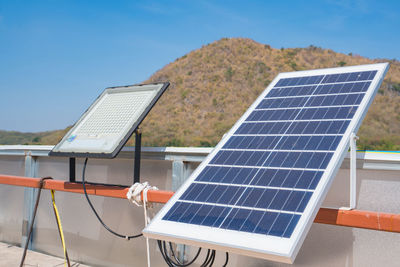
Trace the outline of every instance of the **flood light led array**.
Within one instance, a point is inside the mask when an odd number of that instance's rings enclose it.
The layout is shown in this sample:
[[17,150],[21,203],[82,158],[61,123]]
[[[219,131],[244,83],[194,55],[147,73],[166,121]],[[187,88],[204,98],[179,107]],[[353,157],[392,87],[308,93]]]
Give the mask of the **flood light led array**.
[[73,127],[68,132],[64,137],[53,149],[49,154],[50,156],[83,157],[114,158],[122,148],[169,85],[169,82],[162,83],[114,87],[106,88],[103,92],[87,110]]

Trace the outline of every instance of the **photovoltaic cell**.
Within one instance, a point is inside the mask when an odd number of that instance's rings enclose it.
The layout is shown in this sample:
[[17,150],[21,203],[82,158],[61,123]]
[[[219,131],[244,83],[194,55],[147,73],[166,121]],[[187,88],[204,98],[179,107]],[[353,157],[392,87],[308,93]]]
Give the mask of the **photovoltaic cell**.
[[363,103],[361,112],[365,112],[368,100],[377,89],[377,85],[382,79],[382,72],[388,66],[379,64],[361,71],[353,71],[356,67],[331,71],[316,71],[320,75],[306,75],[299,77],[285,77],[277,79],[249,110],[201,167],[191,178],[182,194],[178,195],[156,223],[171,222],[204,226],[215,232],[230,230],[236,232],[245,232],[260,237],[277,237],[281,240],[290,240],[303,217],[307,216],[308,224],[311,219],[310,211],[306,214],[306,210],[321,183],[332,177],[322,178],[331,174],[331,163],[338,161],[337,153],[345,153],[345,146],[341,144],[341,151],[338,152],[339,145],[347,140],[352,122]]
[[[242,208],[233,208],[224,222],[218,227],[239,230],[250,214],[251,208],[265,209],[264,213],[274,211],[278,213],[283,211],[290,212],[302,212],[313,193],[304,190],[295,186],[301,180],[301,176],[285,182],[291,169],[322,171],[326,168],[334,153],[318,151],[335,151],[343,135],[333,135],[328,124],[335,124],[332,130],[337,128],[338,134],[344,134],[346,127],[338,127],[338,122],[344,124],[353,117],[365,94],[365,88],[376,75],[376,71],[367,71],[334,75],[316,76],[297,78],[281,79],[247,118],[245,122],[261,122],[259,126],[274,126],[271,122],[280,123],[279,132],[281,136],[268,135],[260,136],[263,132],[261,128],[256,132],[257,136],[247,135],[245,131],[241,131],[242,127],[232,136],[210,162],[209,167],[204,170],[187,190],[188,194],[181,195],[181,200],[214,204],[234,205]],[[267,234],[289,238],[295,227],[295,221],[293,226],[289,229],[272,225]],[[266,188],[251,187],[253,181],[260,172],[270,181],[261,185],[256,185]],[[293,216],[279,216],[278,224],[288,225]],[[301,135],[310,123],[318,127],[309,127],[317,130],[307,135]],[[252,169],[246,168],[245,174],[238,175],[240,167],[252,167]],[[292,128],[298,126],[296,131],[289,131],[300,135],[284,135]],[[197,205],[189,209],[191,213],[196,213]],[[211,182],[214,184],[197,184],[197,181]],[[225,178],[230,169],[236,171]],[[261,219],[261,213],[257,213],[257,218]],[[242,187],[236,185],[246,185],[246,190]],[[165,220],[174,220],[165,216]],[[299,121],[307,122],[299,125]],[[282,170],[270,168],[286,168]],[[283,189],[267,189],[274,187]],[[267,172],[273,170],[273,175]],[[319,128],[318,135],[314,135]],[[291,122],[283,124],[286,120]],[[266,169],[255,168],[261,167]]]

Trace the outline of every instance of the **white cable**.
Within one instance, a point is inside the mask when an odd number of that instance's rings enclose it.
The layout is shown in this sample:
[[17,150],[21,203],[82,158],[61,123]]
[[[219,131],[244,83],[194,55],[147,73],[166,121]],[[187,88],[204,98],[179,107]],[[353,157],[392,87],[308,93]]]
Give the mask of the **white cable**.
[[[138,206],[143,206],[144,210],[145,225],[147,228],[147,226],[150,221],[150,219],[147,212],[147,208],[153,207],[151,202],[150,204],[147,200],[147,194],[148,190],[158,190],[158,188],[154,186],[150,186],[148,182],[143,182],[145,183],[136,183],[130,187],[127,193],[127,198],[133,203]],[[151,266],[150,259],[150,254],[149,241],[147,237],[146,237],[147,259],[147,266],[149,267]],[[143,191],[143,201],[141,195]]]
[[[147,193],[149,189],[150,188],[146,187],[143,190],[143,203],[144,213],[145,223],[145,227],[147,227],[147,225],[150,221],[150,219],[147,214]],[[147,258],[147,263],[148,267],[151,267],[150,258],[149,240],[146,236],[146,240]]]

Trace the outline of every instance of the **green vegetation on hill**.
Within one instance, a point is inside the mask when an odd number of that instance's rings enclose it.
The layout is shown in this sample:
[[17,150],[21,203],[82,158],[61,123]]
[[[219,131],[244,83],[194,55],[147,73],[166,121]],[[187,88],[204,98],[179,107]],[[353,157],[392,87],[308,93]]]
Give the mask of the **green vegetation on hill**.
[[[267,45],[261,44],[249,39],[237,38],[225,38],[195,50],[167,65],[152,76],[146,82],[170,81],[171,85],[143,123],[143,141],[145,146],[214,146],[272,80],[278,73],[291,71],[368,64],[380,62],[390,62],[390,69],[366,117],[358,134],[360,137],[358,149],[400,150],[400,62],[395,60],[373,60],[352,54],[346,55],[311,45],[306,48],[275,49]],[[65,130],[42,136],[39,142],[34,142],[35,135],[27,134],[28,138],[21,142],[17,139],[7,138],[15,143],[54,144],[61,138]],[[4,140],[0,131],[0,143],[5,144]]]
[[25,145],[52,145],[57,143],[66,133],[71,127],[67,127],[66,129],[62,130],[51,131],[34,133],[23,133],[15,131],[0,131],[0,145],[14,145],[18,144]]
[[237,38],[231,39],[225,38],[191,52],[169,64],[154,74],[147,82],[170,80],[171,86],[145,121],[143,126],[144,136],[143,140],[148,145],[161,146],[165,145],[184,146],[214,146],[278,73],[291,71],[365,64],[391,61],[390,69],[365,119],[359,132],[360,137],[358,148],[363,149],[373,149],[400,150],[400,62],[393,60],[372,60],[355,55],[348,55],[337,53],[331,50],[312,46],[304,48],[275,49],[248,39]]

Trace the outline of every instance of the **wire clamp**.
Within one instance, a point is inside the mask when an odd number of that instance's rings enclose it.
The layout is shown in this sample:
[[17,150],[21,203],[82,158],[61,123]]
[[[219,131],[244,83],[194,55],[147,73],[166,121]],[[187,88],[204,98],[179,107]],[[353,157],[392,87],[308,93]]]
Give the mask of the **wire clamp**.
[[[141,183],[136,183],[132,185],[129,189],[127,193],[127,199],[131,202],[138,206],[143,206],[143,203],[146,203],[147,207],[151,207],[152,204],[147,201],[147,191],[150,190],[159,190],[158,188],[154,186],[150,186],[148,182],[145,182]],[[142,197],[142,191],[143,193],[143,200]]]

